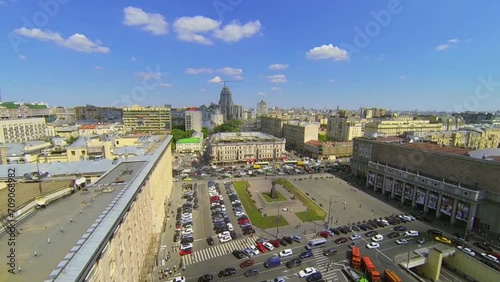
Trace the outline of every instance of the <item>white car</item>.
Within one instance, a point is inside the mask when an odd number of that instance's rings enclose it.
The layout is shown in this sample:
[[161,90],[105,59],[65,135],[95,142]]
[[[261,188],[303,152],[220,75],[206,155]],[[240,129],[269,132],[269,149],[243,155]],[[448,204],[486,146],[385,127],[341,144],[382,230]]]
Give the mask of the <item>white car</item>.
[[351,240],[356,240],[361,238],[363,237],[359,234],[352,234],[350,237]]
[[409,230],[405,232],[405,235],[408,237],[417,237],[419,236],[419,232],[414,230]]
[[232,224],[230,223],[226,224],[226,225],[229,231],[234,231],[234,228]]
[[312,274],[317,272],[317,270],[313,267],[308,267],[300,271],[298,275],[302,278],[307,277]]
[[260,254],[259,250],[253,245],[252,245],[248,247],[251,251],[252,250],[255,255],[256,255]]
[[218,234],[218,238],[228,237],[229,236],[230,238],[230,233],[229,231],[225,231],[223,232]]
[[401,245],[409,244],[407,243],[409,242],[405,239],[398,239],[397,241],[396,239],[396,244]]
[[372,243],[367,244],[367,248],[370,249],[376,249],[380,247],[380,246],[379,244],[375,242],[370,242]]
[[467,254],[471,256],[475,256],[475,252],[469,248],[465,248],[462,246],[458,246],[457,248]]
[[487,254],[488,253],[481,253],[481,257],[482,256],[486,259],[496,263],[500,263],[500,262],[495,256]]
[[175,282],[184,282],[186,281],[185,277],[181,276],[177,276],[179,277],[176,277],[172,280],[170,281]]
[[287,257],[292,255],[293,253],[291,249],[286,249],[282,251],[279,254],[280,257]]
[[274,246],[270,243],[269,242],[265,242],[264,241],[263,246],[270,251],[274,250]]
[[379,242],[383,240],[384,239],[383,235],[379,234],[378,234],[374,236],[370,239],[374,242]]
[[231,236],[225,236],[227,237],[223,237],[219,239],[219,242],[222,243],[228,242],[232,240]]
[[180,248],[181,250],[185,250],[190,249],[194,246],[193,245],[192,243],[188,243],[186,244],[182,244]]
[[191,228],[189,229],[185,229],[184,232],[183,230],[181,234],[183,235],[192,234],[193,233],[193,229]]

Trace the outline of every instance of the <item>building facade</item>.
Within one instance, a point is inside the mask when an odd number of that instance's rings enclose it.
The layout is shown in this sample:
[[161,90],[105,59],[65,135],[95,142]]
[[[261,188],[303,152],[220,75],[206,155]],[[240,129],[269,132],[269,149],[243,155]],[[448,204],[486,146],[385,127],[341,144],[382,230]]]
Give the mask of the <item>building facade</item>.
[[370,122],[365,125],[365,130],[364,135],[369,137],[378,134],[382,134],[388,136],[398,136],[403,134],[407,131],[418,132],[438,132],[442,130],[442,123],[432,123],[428,120],[414,120],[409,118],[407,119],[401,119],[381,120]]
[[327,136],[331,139],[335,141],[341,142],[350,141],[354,138],[363,136],[364,132],[364,126],[361,120],[356,118],[349,118],[333,117],[328,118],[327,131]]
[[122,109],[110,107],[99,107],[91,105],[84,106],[78,106],[74,108],[75,121],[85,120],[102,123],[113,122],[121,122],[123,118],[123,113]]
[[493,232],[500,233],[500,227],[497,216],[500,212],[500,189],[498,185],[500,181],[500,162],[485,160],[475,159],[468,156],[469,149],[455,148],[423,143],[417,144],[392,144],[364,138],[355,138],[353,145],[353,156],[351,160],[352,173],[365,179],[367,187],[387,196],[401,201],[402,205],[410,206],[427,214],[432,214],[438,218],[442,218],[453,224],[459,224],[469,229],[473,228],[482,229],[486,226],[490,226]]
[[25,119],[10,119],[0,120],[0,143],[19,143],[36,140],[42,140],[47,138],[47,132],[45,120],[44,118],[27,118]]
[[283,125],[283,137],[286,141],[286,146],[288,150],[304,151],[304,145],[307,141],[314,140],[318,140],[319,127],[319,123],[309,123],[293,121],[289,121]]
[[239,133],[221,133],[213,134],[209,140],[208,149],[210,154],[211,164],[252,163],[258,161],[266,161],[277,160],[285,156],[285,140],[266,134],[259,132],[243,132]]
[[310,157],[321,160],[334,160],[338,158],[343,158],[352,156],[352,142],[323,142],[316,140],[312,140],[304,143],[304,154]]
[[274,136],[279,138],[283,137],[283,125],[285,124],[285,120],[277,116],[271,115],[267,115],[265,116],[261,116],[260,119],[260,131]]
[[202,129],[202,115],[200,111],[189,110],[191,111],[185,111],[185,131],[192,130],[200,132]]
[[140,132],[146,132],[150,133],[157,132],[170,132],[172,128],[171,119],[171,115],[170,108],[164,107],[142,107],[137,105],[131,107],[123,108],[123,122],[125,131]]
[[235,119],[233,111],[234,111],[234,103],[232,98],[232,94],[229,88],[225,86],[221,90],[219,103],[221,114],[222,114],[224,118],[224,122],[229,121],[227,120]]
[[443,132],[433,133],[427,136],[426,136],[425,140],[441,145],[450,146],[460,147],[472,149],[477,149],[498,148],[500,144],[500,128],[465,128],[459,131]]
[[46,103],[25,103],[9,102],[0,103],[0,119],[20,119],[40,117],[48,117],[50,114],[50,110]]
[[181,153],[185,153],[198,152],[202,151],[202,140],[199,138],[193,137],[191,138],[187,138],[179,139],[176,143],[176,152]]
[[264,115],[267,115],[269,110],[269,107],[266,101],[262,100],[257,104],[257,117]]

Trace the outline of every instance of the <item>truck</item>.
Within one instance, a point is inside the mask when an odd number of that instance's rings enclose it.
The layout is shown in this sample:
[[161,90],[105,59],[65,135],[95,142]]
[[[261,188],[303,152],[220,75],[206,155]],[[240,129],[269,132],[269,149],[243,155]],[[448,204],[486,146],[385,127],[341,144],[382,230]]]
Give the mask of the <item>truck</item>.
[[386,282],[402,282],[402,279],[393,271],[389,269],[385,269],[384,273],[384,277]]
[[361,259],[360,255],[360,251],[359,246],[355,246],[352,248],[351,261],[351,267],[355,269],[360,269]]
[[270,268],[275,267],[281,265],[281,259],[277,256],[272,256],[274,257],[270,257],[267,261],[264,262],[264,267],[266,268]]
[[379,272],[376,269],[374,264],[370,258],[371,257],[362,257],[362,270],[364,270],[367,274],[367,276],[370,282],[381,282],[381,276]]

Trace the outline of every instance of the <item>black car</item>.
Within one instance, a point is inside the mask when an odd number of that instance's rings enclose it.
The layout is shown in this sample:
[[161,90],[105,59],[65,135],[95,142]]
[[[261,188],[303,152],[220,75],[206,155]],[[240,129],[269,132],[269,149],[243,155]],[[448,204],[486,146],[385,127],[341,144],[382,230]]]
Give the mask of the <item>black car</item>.
[[426,231],[430,234],[438,236],[442,236],[443,235],[442,231],[435,229],[429,229]]
[[489,244],[483,243],[475,242],[473,245],[483,250],[488,252],[492,252],[493,250],[493,248],[488,245]]
[[198,280],[198,282],[209,282],[213,280],[213,275],[211,274],[205,274],[201,276],[200,276]]
[[173,237],[173,242],[179,242],[180,238],[180,237],[179,233],[175,233]]
[[387,237],[390,238],[394,238],[399,237],[400,234],[397,232],[392,232],[388,234]]
[[226,269],[219,271],[218,274],[219,277],[225,277],[234,275],[236,272],[235,268],[226,268]]
[[279,239],[279,241],[282,247],[283,246],[287,246],[288,244],[288,242],[287,241],[283,239]]
[[246,230],[242,230],[244,236],[245,235],[255,234],[256,231],[253,229],[244,229]]
[[208,237],[206,240],[209,246],[210,244],[210,246],[214,245],[214,241],[212,237]]
[[286,267],[289,268],[291,268],[296,267],[301,265],[302,260],[298,257],[294,258],[286,263]]
[[294,242],[292,238],[288,236],[285,236],[281,239],[285,240],[288,244],[293,244],[293,242]]
[[254,268],[250,269],[244,272],[244,276],[247,277],[255,276],[255,275],[259,274],[259,270],[257,268]]
[[302,259],[307,258],[313,256],[313,253],[310,251],[306,251],[302,253],[298,256]]
[[312,274],[308,276],[307,275],[306,281],[309,282],[318,281],[322,279],[322,276],[320,272],[316,272]]
[[245,255],[242,251],[238,250],[235,250],[231,253],[238,259],[243,259],[241,258],[245,257]]
[[233,240],[236,239],[237,239],[237,235],[235,231],[230,231],[230,235]]
[[248,219],[248,216],[244,215],[241,216],[237,218],[238,220],[238,221],[242,219]]
[[194,242],[194,238],[192,237],[182,237],[181,240],[181,244],[193,243]]
[[358,226],[361,230],[366,231],[369,229],[364,225],[366,224],[361,224]]
[[405,231],[408,229],[406,227],[402,226],[396,226],[392,229],[395,231],[400,231],[398,232]]

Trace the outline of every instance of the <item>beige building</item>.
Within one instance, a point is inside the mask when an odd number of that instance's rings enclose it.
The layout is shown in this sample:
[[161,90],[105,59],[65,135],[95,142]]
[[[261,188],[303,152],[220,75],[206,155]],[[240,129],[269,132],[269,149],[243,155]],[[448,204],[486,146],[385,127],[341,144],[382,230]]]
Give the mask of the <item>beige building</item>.
[[0,119],[21,119],[37,117],[48,117],[50,114],[50,110],[45,103],[33,103],[35,104],[27,103],[23,103],[5,102],[0,104]]
[[340,158],[350,157],[352,154],[353,142],[323,142],[316,140],[312,140],[305,143],[304,146],[305,155],[316,159],[325,160],[334,160]]
[[74,108],[75,121],[88,120],[98,122],[121,122],[123,116],[122,109],[110,107],[99,107],[91,105],[84,106],[79,106]]
[[282,118],[275,115],[264,115],[260,117],[260,131],[274,136],[279,138],[283,137],[283,124],[284,126],[286,120]]
[[331,139],[339,142],[350,141],[354,138],[363,136],[364,132],[364,128],[363,121],[357,118],[353,118],[351,117],[347,118],[335,117],[330,117],[328,121],[327,128],[327,136]]
[[283,136],[286,141],[286,145],[287,149],[290,149],[300,151],[304,150],[304,143],[311,140],[317,140],[319,131],[319,123],[307,123],[301,122],[291,121],[283,125]]
[[285,156],[285,139],[278,138],[270,135],[259,132],[239,132],[237,133],[218,133],[211,136],[208,146],[211,157],[211,163],[215,164],[232,163],[251,163],[257,161],[266,161],[277,160]]
[[201,152],[202,150],[202,142],[200,138],[193,137],[191,138],[187,138],[179,139],[176,143],[176,152],[182,153],[187,152]]
[[113,123],[115,124],[89,124],[81,125],[79,126],[78,135],[80,136],[101,135],[106,135],[125,134],[124,129],[122,124],[118,123]]
[[80,137],[73,143],[67,147],[67,156],[68,162],[82,161],[86,160],[103,159],[108,159],[112,157],[111,152],[112,145],[113,145],[111,140],[106,140],[99,137]]
[[46,124],[44,118],[30,118],[26,119],[12,119],[0,120],[0,143],[19,143],[36,140],[44,140],[47,136]]
[[378,134],[382,134],[388,136],[397,136],[401,135],[405,132],[409,131],[414,132],[438,132],[442,130],[442,123],[432,123],[428,120],[414,120],[410,118],[400,118],[402,119],[381,120],[370,122],[365,125],[365,130],[364,135],[369,137]]
[[459,147],[471,149],[476,149],[497,148],[500,144],[500,128],[469,128],[459,131],[441,132],[430,134],[424,140],[441,145]]
[[74,137],[78,137],[79,135],[79,127],[75,125],[67,125],[61,126],[53,124],[52,124],[47,125],[46,133],[47,131],[47,136],[54,137],[69,138]]
[[199,111],[185,111],[185,130],[193,130],[199,132],[201,132],[202,128],[202,113]]
[[136,132],[146,132],[150,133],[161,132],[170,132],[172,127],[171,124],[171,115],[170,108],[164,107],[143,107],[136,105],[131,107],[123,108],[123,120],[124,128],[128,133],[129,131]]

